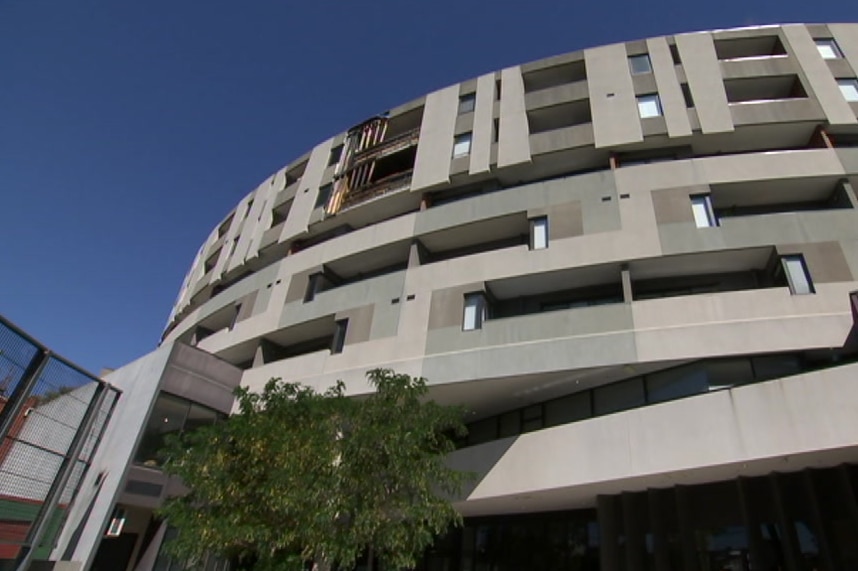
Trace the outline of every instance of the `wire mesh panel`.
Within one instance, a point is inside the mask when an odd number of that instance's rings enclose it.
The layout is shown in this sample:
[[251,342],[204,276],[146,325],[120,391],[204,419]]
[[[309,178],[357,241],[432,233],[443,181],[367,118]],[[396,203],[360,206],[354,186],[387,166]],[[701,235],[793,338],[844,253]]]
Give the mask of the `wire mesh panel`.
[[0,561],[19,559],[22,553],[28,553],[35,542],[42,548],[35,554],[37,558],[46,557],[86,471],[118,397],[118,392],[79,368],[52,354],[0,317],[0,387],[3,407],[0,411],[0,515]]

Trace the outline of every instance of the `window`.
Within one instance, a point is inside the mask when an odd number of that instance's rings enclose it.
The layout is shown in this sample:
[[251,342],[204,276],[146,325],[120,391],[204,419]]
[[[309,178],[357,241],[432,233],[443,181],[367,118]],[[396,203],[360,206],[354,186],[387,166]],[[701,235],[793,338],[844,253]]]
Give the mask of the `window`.
[[657,94],[649,94],[645,95],[637,96],[638,111],[641,118],[647,118],[662,116],[662,109],[659,97]]
[[329,157],[328,166],[332,166],[337,164],[340,160],[342,154],[343,148],[342,144],[331,149]]
[[329,183],[320,188],[317,197],[314,208],[324,207],[326,206],[331,195],[333,189],[333,185]]
[[858,102],[858,79],[838,79],[837,82],[841,92],[846,100],[850,102]]
[[483,323],[486,318],[486,301],[484,292],[467,293],[464,298],[463,330],[467,331],[472,330],[481,329]]
[[155,401],[152,412],[144,429],[139,446],[135,455],[135,462],[143,465],[156,467],[160,465],[162,458],[158,455],[165,443],[166,435],[173,433],[185,432],[204,426],[213,424],[221,415],[214,410],[162,392]]
[[456,136],[454,140],[453,154],[453,158],[466,156],[470,153],[472,134],[470,131]]
[[309,276],[307,285],[303,301],[306,303],[312,301],[315,297],[316,294],[322,292],[323,280],[323,274],[319,273],[314,273]]
[[652,71],[651,62],[648,54],[641,54],[628,57],[631,71],[632,74],[638,74],[651,73]]
[[458,114],[464,114],[469,113],[474,111],[475,105],[475,93],[471,93],[464,95],[460,96],[459,101],[458,110]]
[[783,256],[781,260],[791,293],[795,295],[808,294],[814,293],[813,285],[805,264],[804,257],[799,254],[797,255],[791,255]]
[[837,59],[843,57],[841,52],[835,40],[830,38],[820,39],[815,40],[816,46],[819,53],[823,59]]
[[530,249],[533,250],[544,249],[548,247],[548,218],[544,216],[542,217],[534,218],[530,220]]
[[717,221],[713,213],[710,196],[708,195],[698,195],[690,197],[694,219],[697,227],[701,228],[717,226]]
[[334,334],[331,347],[331,354],[337,354],[342,353],[348,328],[348,319],[345,319],[336,321]]

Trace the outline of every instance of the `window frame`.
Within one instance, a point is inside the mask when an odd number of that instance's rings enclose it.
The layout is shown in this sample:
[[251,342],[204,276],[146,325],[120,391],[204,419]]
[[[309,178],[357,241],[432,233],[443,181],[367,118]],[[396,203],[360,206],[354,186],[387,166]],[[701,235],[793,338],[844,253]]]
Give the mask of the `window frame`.
[[470,92],[459,96],[458,107],[457,115],[462,115],[475,112],[476,92]]
[[[717,218],[712,207],[711,194],[697,194],[689,196],[692,208],[692,213],[694,218],[695,224],[697,228],[706,228],[719,226]],[[698,216],[702,208],[703,212]],[[700,210],[696,206],[702,207]],[[701,224],[701,222],[706,222],[706,224]],[[705,220],[702,218],[705,214]]]
[[[653,73],[652,62],[648,53],[642,53],[644,54],[639,54],[628,56],[630,71],[632,75],[641,75],[649,73]],[[635,62],[645,62],[645,69],[636,69]]]
[[[530,231],[529,250],[536,250],[547,249],[549,246],[549,224],[547,216],[538,216],[530,219]],[[537,238],[541,238],[541,240],[537,240]]]
[[[661,103],[659,93],[649,93],[636,96],[636,100],[639,116],[642,119],[654,118],[663,116],[663,108]],[[644,114],[644,106],[649,105],[654,103],[656,114]]]
[[331,348],[330,350],[331,354],[339,354],[343,352],[348,329],[349,318],[338,320],[335,323],[335,329],[331,344]]
[[[854,78],[837,78],[837,83],[841,93],[846,101],[851,103],[858,102],[858,79]],[[854,90],[854,95],[850,95],[846,92],[850,89]]]
[[[839,46],[834,38],[816,38],[814,42],[817,50],[822,59],[826,60],[843,59],[843,53]],[[830,50],[830,56],[825,53],[825,49]]]
[[[467,331],[480,330],[487,318],[487,302],[485,292],[480,291],[478,292],[471,292],[464,294],[462,322],[462,331]],[[469,308],[473,307],[473,320],[469,319]]]
[[[473,133],[469,131],[455,136],[453,141],[452,158],[459,158],[469,156],[471,151]],[[465,146],[464,150],[462,150],[462,146]]]
[[[791,254],[781,256],[780,263],[785,276],[789,288],[792,295],[807,295],[816,293],[813,282],[803,254]],[[798,283],[797,278],[803,277],[806,284],[806,292],[803,284]]]

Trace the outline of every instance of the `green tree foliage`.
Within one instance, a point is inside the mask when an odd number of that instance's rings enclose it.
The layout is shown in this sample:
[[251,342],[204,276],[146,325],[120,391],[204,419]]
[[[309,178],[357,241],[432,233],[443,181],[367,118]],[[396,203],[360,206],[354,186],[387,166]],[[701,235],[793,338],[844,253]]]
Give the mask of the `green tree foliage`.
[[180,532],[169,548],[175,555],[193,562],[207,552],[251,563],[253,570],[299,570],[303,561],[349,569],[365,551],[389,568],[411,567],[433,538],[461,520],[447,498],[457,493],[466,475],[447,468],[443,458],[455,448],[450,436],[464,433],[461,410],[426,400],[426,381],[379,368],[366,375],[376,391],[365,398],[346,398],[342,383],[322,394],[302,385],[271,379],[260,394],[238,389],[238,412],[226,421],[170,440],[165,451],[165,471],[180,477],[189,489],[188,495],[169,499],[160,513]]

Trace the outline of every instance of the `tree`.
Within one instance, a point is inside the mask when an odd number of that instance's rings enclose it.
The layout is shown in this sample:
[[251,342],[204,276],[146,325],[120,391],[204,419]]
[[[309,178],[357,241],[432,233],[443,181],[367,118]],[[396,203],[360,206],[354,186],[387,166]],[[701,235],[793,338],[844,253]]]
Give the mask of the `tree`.
[[223,422],[171,439],[165,450],[165,472],[180,477],[190,491],[184,496],[169,499],[160,512],[180,532],[168,548],[177,556],[194,562],[207,552],[244,562],[255,570],[300,569],[304,561],[314,561],[322,566],[351,567],[363,553],[368,553],[370,564],[376,556],[385,567],[411,567],[433,538],[461,520],[447,498],[457,493],[466,475],[448,468],[443,459],[454,447],[451,436],[464,434],[461,410],[426,400],[426,380],[377,368],[366,375],[376,391],[365,398],[346,398],[342,382],[321,394],[307,387],[273,378],[259,394],[243,388],[237,391],[238,413]]

